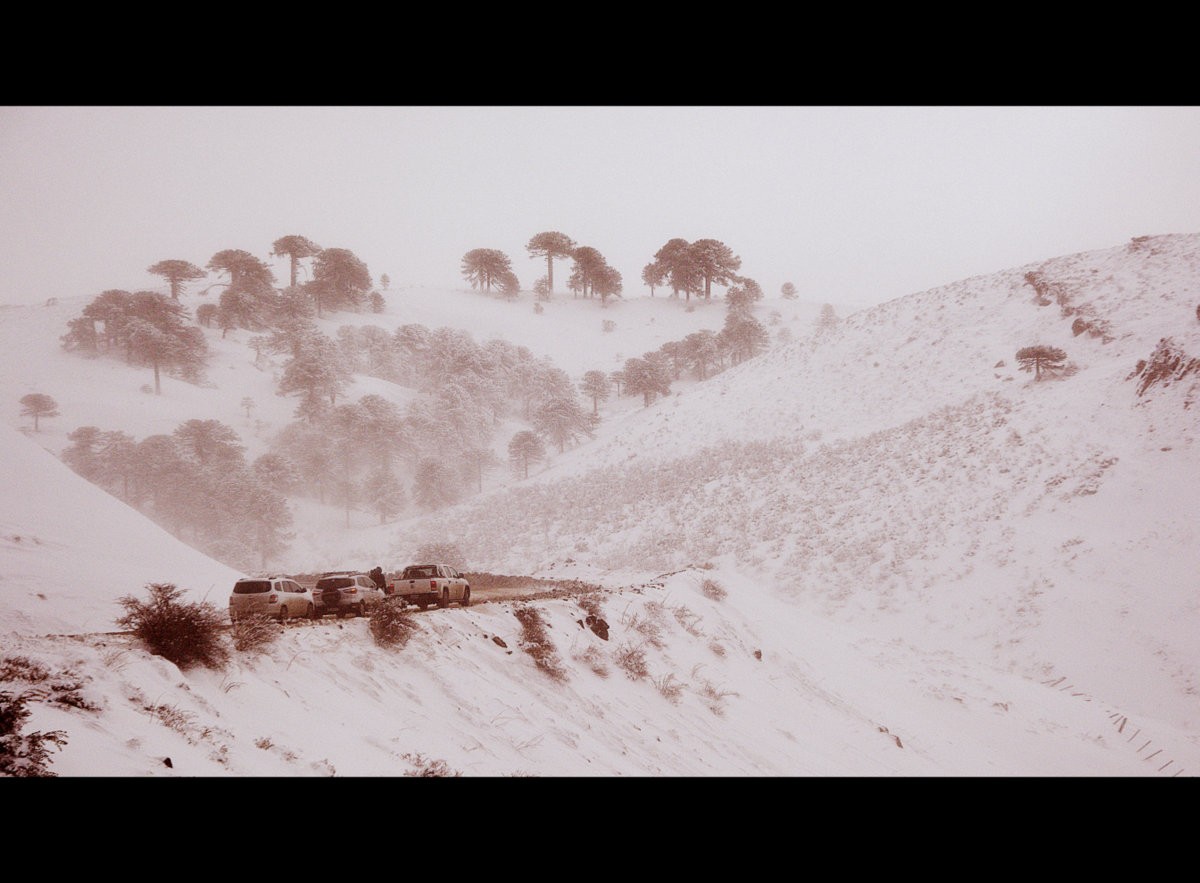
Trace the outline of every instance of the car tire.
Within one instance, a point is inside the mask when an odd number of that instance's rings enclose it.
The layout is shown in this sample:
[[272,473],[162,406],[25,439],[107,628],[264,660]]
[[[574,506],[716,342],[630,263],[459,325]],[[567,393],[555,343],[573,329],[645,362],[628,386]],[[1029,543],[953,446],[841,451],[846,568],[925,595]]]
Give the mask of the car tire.
[[288,614],[286,605],[281,605],[278,618],[281,623],[286,623],[288,618]]
[[463,597],[460,603],[460,606],[465,607],[469,607],[471,603],[471,596],[470,589],[468,586],[464,591]]
[[438,606],[443,609],[449,606],[449,588],[444,588],[438,602]]
[[418,608],[422,611],[426,610],[428,605],[425,600],[418,600],[414,602]]
[[307,618],[311,620],[317,618],[314,604],[309,603],[307,610]]

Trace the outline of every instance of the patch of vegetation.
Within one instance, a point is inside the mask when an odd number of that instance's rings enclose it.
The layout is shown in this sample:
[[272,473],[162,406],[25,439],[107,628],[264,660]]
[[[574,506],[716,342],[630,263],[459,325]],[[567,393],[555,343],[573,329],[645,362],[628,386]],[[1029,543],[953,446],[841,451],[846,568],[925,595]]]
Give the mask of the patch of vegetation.
[[695,637],[703,635],[698,626],[701,617],[693,612],[685,605],[680,605],[671,609],[676,620],[684,629],[689,634]]
[[672,672],[653,680],[655,686],[663,697],[673,704],[678,704],[683,692],[683,686],[682,682],[678,681]]
[[22,733],[21,730],[31,714],[27,707],[27,696],[0,691],[0,775],[15,777],[54,777],[58,776],[49,768],[50,758],[50,745],[59,750],[68,743],[65,731],[58,730],[43,732]]
[[610,674],[602,652],[597,645],[592,644],[576,656],[578,660],[589,668],[598,676],[602,678],[607,678]]
[[731,696],[738,696],[737,692],[720,689],[707,680],[703,680],[698,692],[712,713],[718,716],[723,716],[725,709],[725,698]]
[[534,660],[536,666],[557,681],[566,681],[567,674],[543,620],[536,609],[527,605],[520,605],[514,608],[514,614],[523,628],[519,646]]
[[211,668],[222,668],[228,660],[229,653],[221,634],[226,622],[226,614],[210,603],[181,602],[183,591],[170,583],[154,583],[147,585],[151,596],[147,602],[130,595],[119,598],[118,602],[126,613],[115,621],[120,628],[130,629],[152,654],[162,656],[182,668],[199,665]]
[[23,656],[13,656],[0,659],[0,682],[6,683],[21,682],[36,686],[36,698],[40,701],[92,711],[99,711],[101,706],[82,695],[83,681],[71,671],[67,670],[54,675],[40,663]]
[[1191,374],[1200,374],[1200,358],[1190,357],[1172,338],[1161,338],[1149,360],[1139,360],[1135,369],[1126,379],[1138,378],[1137,395],[1141,398],[1152,386],[1159,385],[1165,387],[1186,377]]
[[628,677],[633,680],[639,680],[648,677],[649,672],[644,649],[628,643],[626,643],[617,648],[615,655],[615,661],[618,666],[625,671]]
[[384,603],[376,606],[369,617],[368,626],[375,642],[378,646],[390,649],[401,649],[406,645],[418,628],[414,615],[406,609],[402,598],[388,598]]
[[663,629],[660,621],[650,616],[643,616],[635,613],[625,618],[623,625],[640,634],[648,645],[657,648],[661,648],[665,646],[662,634]]
[[403,774],[408,777],[461,777],[461,772],[453,769],[444,760],[427,758],[419,753],[407,753],[401,756],[412,765],[413,769]]
[[238,617],[232,625],[231,634],[235,649],[240,652],[265,652],[276,640],[282,632],[279,621],[265,614],[253,613]]
[[725,600],[728,594],[727,590],[717,581],[710,578],[705,578],[701,584],[701,590],[705,597],[718,602]]

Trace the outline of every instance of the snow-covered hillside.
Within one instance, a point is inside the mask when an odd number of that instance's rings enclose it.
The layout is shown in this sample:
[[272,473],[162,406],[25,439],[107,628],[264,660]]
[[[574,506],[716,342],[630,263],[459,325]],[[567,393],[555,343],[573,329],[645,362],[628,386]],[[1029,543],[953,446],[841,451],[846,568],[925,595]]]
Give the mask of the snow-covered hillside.
[[[301,503],[288,570],[404,562],[423,541],[455,542],[467,570],[582,578],[600,585],[609,641],[583,628],[577,600],[538,601],[563,668],[554,679],[522,652],[514,602],[421,614],[419,635],[401,652],[376,649],[363,622],[291,625],[266,655],[237,657],[226,672],[181,671],[114,636],[51,640],[47,633],[110,631],[117,596],[163,580],[221,604],[235,572],[202,557],[53,459],[76,425],[122,428],[140,438],[201,416],[234,425],[252,452],[289,419],[295,402],[273,395],[272,365],[257,365],[244,333],[207,335],[215,351],[205,385],[168,380],[162,397],[140,393],[146,371],[62,352],[56,337],[84,302],[0,310],[0,343],[19,355],[4,372],[0,391],[13,406],[5,447],[0,618],[5,650],[79,683],[88,708],[38,703],[35,725],[74,736],[56,763],[63,775],[387,775],[414,771],[432,757],[470,775],[1189,775],[1200,769],[1200,611],[1195,574],[1200,573],[1200,372],[1165,378],[1140,392],[1138,370],[1166,340],[1187,359],[1200,356],[1200,235],[1168,235],[966,280],[846,316],[834,329],[815,331],[816,305],[768,302],[795,339],[705,381],[686,380],[648,407],[628,396],[602,405],[597,438],[555,455],[526,482],[507,476],[456,508],[381,525],[365,511],[346,528],[339,509]],[[575,378],[722,322],[722,306],[638,297],[605,309],[565,298],[542,312],[468,292],[394,291],[384,315],[328,318],[329,327],[356,322],[465,327],[480,341],[498,336],[554,359]],[[1068,369],[1040,383],[1017,367],[1015,352],[1036,344],[1063,348]],[[33,433],[14,403],[28,391],[54,394],[62,412]],[[384,389],[380,380],[359,377],[350,397]],[[62,587],[81,568],[104,577]],[[624,667],[635,650],[646,664],[638,677]],[[252,420],[239,407],[247,395],[258,403]]]

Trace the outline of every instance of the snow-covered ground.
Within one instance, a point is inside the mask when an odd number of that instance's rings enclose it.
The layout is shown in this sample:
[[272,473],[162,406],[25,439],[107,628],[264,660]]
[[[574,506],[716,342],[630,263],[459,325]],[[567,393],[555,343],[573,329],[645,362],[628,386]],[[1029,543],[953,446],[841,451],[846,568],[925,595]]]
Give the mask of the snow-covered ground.
[[[10,359],[0,375],[0,397],[10,403],[0,515],[0,691],[33,690],[31,729],[65,731],[69,741],[52,761],[59,775],[401,775],[433,770],[475,775],[998,776],[1193,776],[1200,768],[1200,463],[1197,373],[1139,394],[1133,373],[1166,337],[1192,359],[1200,354],[1200,235],[1171,235],[966,280],[846,315],[835,329],[815,331],[819,305],[769,299],[755,308],[772,332],[787,326],[795,339],[706,381],[684,380],[648,408],[629,396],[603,403],[597,437],[546,460],[526,482],[495,472],[482,493],[451,509],[380,525],[376,517],[296,500],[296,536],[283,570],[404,562],[425,541],[453,541],[464,553],[463,569],[588,580],[605,588],[589,598],[611,627],[607,641],[585,628],[579,598],[529,602],[546,621],[560,673],[547,675],[522,648],[517,601],[419,613],[417,635],[400,651],[375,647],[364,620],[292,623],[264,654],[236,653],[225,670],[179,669],[113,633],[119,598],[160,580],[222,606],[236,572],[191,549],[56,461],[71,429],[88,424],[145,437],[194,418],[221,420],[239,431],[250,457],[262,452],[296,404],[274,395],[273,365],[256,365],[246,332],[206,332],[214,357],[200,386],[165,377],[162,396],[142,393],[149,371],[64,352],[57,339],[90,298],[61,298],[52,306],[0,308],[0,342]],[[608,306],[560,294],[537,315],[527,294],[515,304],[478,293],[396,287],[383,314],[329,314],[326,332],[345,324],[448,326],[526,346],[578,378],[703,328],[720,329],[725,306],[638,295]],[[1070,361],[1064,376],[1038,383],[1016,366],[1016,350],[1039,343],[1063,348]],[[15,403],[29,391],[52,394],[62,412],[34,431]],[[375,391],[401,402],[412,391],[360,376],[349,398]],[[1059,287],[1042,306],[1025,274],[1036,271]],[[1098,331],[1072,333],[1081,317]]]

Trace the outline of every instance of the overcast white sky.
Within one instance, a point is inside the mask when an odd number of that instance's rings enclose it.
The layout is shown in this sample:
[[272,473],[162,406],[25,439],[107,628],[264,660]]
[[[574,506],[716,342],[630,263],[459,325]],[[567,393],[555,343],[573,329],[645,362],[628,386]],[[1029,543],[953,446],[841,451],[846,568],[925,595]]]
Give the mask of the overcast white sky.
[[[809,300],[865,305],[1054,256],[1118,245],[1132,236],[1200,232],[1200,107],[755,107],[639,106],[192,107],[10,106],[0,110],[0,303],[37,303],[54,296],[94,295],[107,288],[153,288],[163,281],[144,270],[161,259],[182,258],[203,267],[218,250],[238,247],[266,259],[276,238],[299,233],[326,247],[348,247],[393,285],[463,286],[459,263],[465,251],[482,247],[504,250],[526,290],[544,271],[544,262],[529,258],[524,246],[535,233],[555,229],[599,250],[623,275],[627,295],[646,293],[640,271],[668,238],[719,238],[743,259],[742,270],[772,295],[788,280]],[[568,268],[555,266],[559,291]]]

